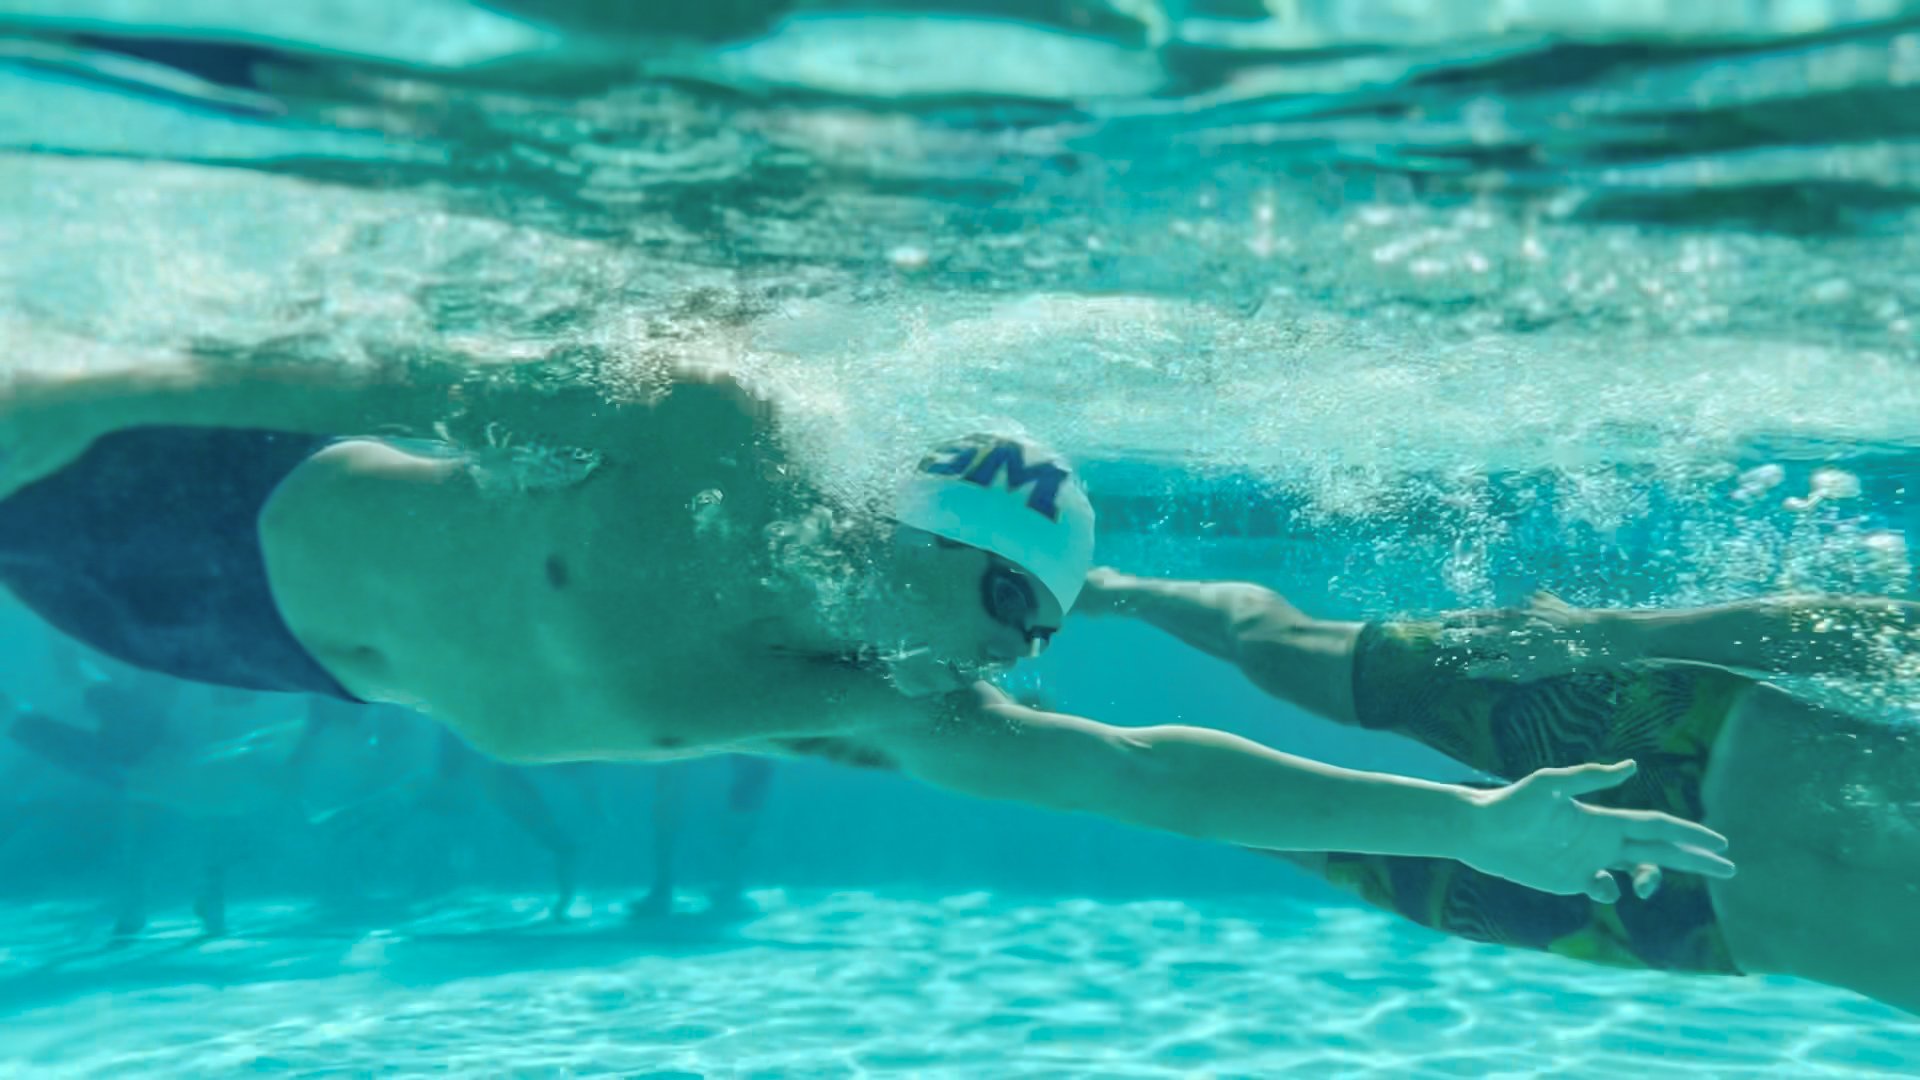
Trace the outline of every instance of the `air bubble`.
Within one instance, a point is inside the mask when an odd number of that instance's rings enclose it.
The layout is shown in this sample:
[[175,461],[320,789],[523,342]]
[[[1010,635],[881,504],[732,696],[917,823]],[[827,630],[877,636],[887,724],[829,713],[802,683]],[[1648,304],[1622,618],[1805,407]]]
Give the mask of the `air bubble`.
[[1811,483],[1811,494],[1818,499],[1850,499],[1860,497],[1862,490],[1861,483],[1855,475],[1839,469],[1826,468],[1816,471],[1813,475]]
[[1739,501],[1750,501],[1758,498],[1779,485],[1784,480],[1785,472],[1782,466],[1770,463],[1750,469],[1740,475],[1732,497]]

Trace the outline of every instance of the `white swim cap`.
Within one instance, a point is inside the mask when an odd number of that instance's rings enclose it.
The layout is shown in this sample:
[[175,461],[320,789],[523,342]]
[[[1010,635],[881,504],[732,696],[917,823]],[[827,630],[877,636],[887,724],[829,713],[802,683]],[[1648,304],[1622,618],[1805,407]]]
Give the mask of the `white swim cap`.
[[939,446],[924,459],[900,491],[895,517],[904,524],[943,538],[998,554],[1033,576],[1052,594],[1064,612],[1073,608],[1094,558],[1094,512],[1087,495],[1065,461],[1037,443],[1010,437],[975,435]]

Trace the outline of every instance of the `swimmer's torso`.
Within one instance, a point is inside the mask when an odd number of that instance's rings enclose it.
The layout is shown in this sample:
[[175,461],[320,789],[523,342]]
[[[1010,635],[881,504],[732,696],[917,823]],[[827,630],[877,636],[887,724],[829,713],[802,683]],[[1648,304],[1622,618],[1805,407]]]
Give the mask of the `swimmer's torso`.
[[342,443],[318,453],[287,478],[262,516],[262,533],[274,594],[296,636],[355,695],[419,707],[489,754],[522,761],[667,756],[859,722],[850,711],[897,697],[875,675],[788,656],[766,627],[805,627],[812,621],[796,599],[766,586],[767,527],[779,518],[781,488],[751,439],[715,447],[715,432],[675,443],[672,431],[655,431],[608,450],[602,465],[578,482],[549,489],[486,491],[463,459],[418,455],[374,441]]

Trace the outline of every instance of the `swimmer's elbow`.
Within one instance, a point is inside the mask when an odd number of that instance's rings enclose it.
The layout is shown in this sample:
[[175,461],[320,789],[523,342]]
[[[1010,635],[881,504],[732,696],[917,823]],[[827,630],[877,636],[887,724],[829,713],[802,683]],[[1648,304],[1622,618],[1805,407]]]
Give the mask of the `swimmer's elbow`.
[[1242,646],[1278,640],[1312,630],[1319,622],[1295,607],[1279,594],[1262,586],[1250,584],[1236,584],[1223,587],[1234,590],[1221,599],[1220,606],[1227,619],[1231,634],[1236,644]]
[[1117,805],[1124,807],[1124,819],[1138,826],[1194,839],[1217,840],[1217,827],[1210,809],[1221,796],[1221,789],[1207,767],[1217,751],[1211,744],[1218,733],[1178,724],[1133,730],[1114,758],[1110,780]]
[[1151,812],[1168,772],[1167,755],[1153,736],[1158,729],[1125,729],[1085,721],[1066,729],[1039,733],[1047,747],[1034,746],[1024,778],[1024,799],[1059,811],[1092,814],[1144,825],[1157,825],[1157,821],[1141,820],[1141,814],[1159,817]]
[[894,739],[902,769],[917,779],[951,791],[981,798],[1018,802],[1048,810],[1096,815],[1127,824],[1192,837],[1207,837],[1216,827],[1206,810],[1213,784],[1204,767],[1206,755],[1194,753],[1212,734],[1184,727],[1121,728],[1062,714],[1040,713],[1007,703],[984,710],[967,730],[917,734]]

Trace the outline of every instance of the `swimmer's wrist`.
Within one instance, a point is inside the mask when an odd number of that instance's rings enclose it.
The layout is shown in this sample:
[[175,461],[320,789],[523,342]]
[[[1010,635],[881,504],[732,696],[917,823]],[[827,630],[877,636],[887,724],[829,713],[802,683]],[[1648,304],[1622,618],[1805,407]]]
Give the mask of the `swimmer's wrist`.
[[1587,649],[1597,658],[1609,663],[1629,663],[1654,658],[1649,628],[1630,611],[1616,610],[1592,610],[1587,613]]
[[1436,803],[1432,827],[1438,842],[1432,857],[1447,858],[1475,866],[1482,853],[1497,845],[1499,827],[1491,796],[1494,792],[1456,784],[1445,785],[1449,797]]
[[1096,567],[1087,574],[1081,595],[1072,610],[1075,615],[1118,616],[1145,618],[1162,601],[1179,599],[1172,590],[1184,584],[1154,578],[1131,575],[1108,567]]
[[1128,598],[1126,594],[1132,579],[1110,568],[1096,567],[1087,573],[1080,597],[1074,607],[1073,614],[1097,616],[1123,613]]

